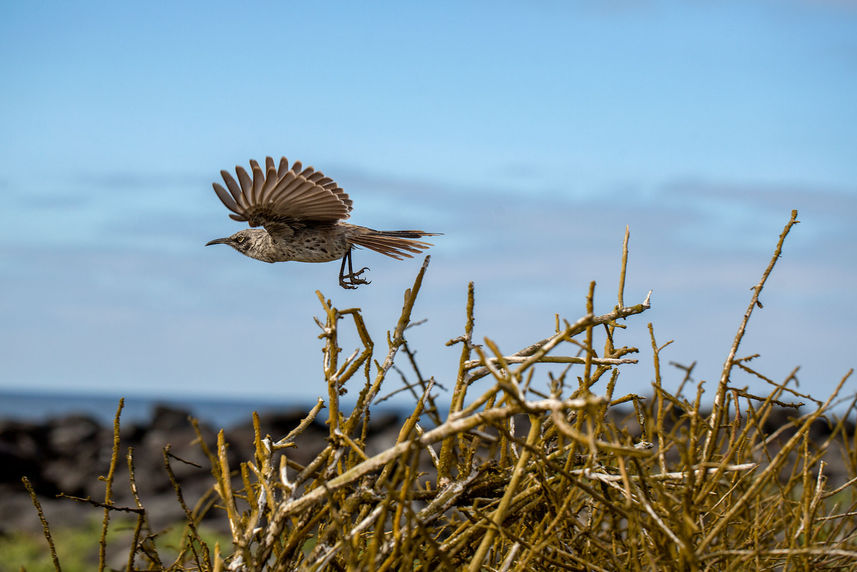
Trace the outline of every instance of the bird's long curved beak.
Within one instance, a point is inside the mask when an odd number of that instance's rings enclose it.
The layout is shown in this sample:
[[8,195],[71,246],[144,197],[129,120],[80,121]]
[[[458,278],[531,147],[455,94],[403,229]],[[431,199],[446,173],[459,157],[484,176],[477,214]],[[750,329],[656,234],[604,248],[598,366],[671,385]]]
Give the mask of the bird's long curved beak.
[[229,239],[230,238],[226,237],[224,238],[220,238],[209,241],[205,246],[208,246],[216,244],[224,244],[228,243]]

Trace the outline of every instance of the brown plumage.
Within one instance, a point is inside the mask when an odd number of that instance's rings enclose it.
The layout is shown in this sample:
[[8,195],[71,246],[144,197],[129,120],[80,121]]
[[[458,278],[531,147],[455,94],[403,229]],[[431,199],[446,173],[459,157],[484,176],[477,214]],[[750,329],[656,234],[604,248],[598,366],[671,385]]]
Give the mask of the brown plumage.
[[213,183],[216,194],[231,213],[231,218],[257,228],[245,229],[229,237],[212,240],[206,244],[228,244],[246,256],[270,263],[283,261],[324,262],[342,259],[339,280],[340,286],[350,289],[369,282],[359,276],[368,268],[353,272],[350,252],[354,246],[364,247],[398,260],[409,258],[432,245],[417,239],[438,234],[416,230],[380,231],[343,222],[350,216],[352,202],[345,191],[321,172],[295,161],[290,168],[284,156],[277,167],[272,157],[267,157],[264,168],[254,160],[250,160],[251,174],[239,165],[235,169],[237,180],[226,170],[220,172],[227,187]]

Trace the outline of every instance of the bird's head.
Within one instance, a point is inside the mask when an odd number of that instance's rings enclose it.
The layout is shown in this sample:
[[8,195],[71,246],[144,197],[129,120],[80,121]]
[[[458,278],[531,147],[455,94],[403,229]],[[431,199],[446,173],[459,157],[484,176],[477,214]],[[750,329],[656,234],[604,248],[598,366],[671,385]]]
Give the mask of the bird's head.
[[265,230],[259,229],[244,229],[228,237],[215,239],[208,242],[206,246],[217,244],[226,244],[232,247],[239,252],[249,257],[268,262],[271,262],[264,257],[263,241],[271,239]]

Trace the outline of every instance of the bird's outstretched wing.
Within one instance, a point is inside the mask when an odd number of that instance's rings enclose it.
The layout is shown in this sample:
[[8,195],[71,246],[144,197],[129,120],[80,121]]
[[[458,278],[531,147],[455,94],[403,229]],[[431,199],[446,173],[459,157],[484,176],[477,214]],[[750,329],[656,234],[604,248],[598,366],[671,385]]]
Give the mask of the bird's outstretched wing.
[[352,207],[352,202],[346,193],[334,181],[312,167],[304,168],[298,160],[289,168],[287,159],[282,157],[277,168],[272,157],[266,157],[264,170],[255,160],[250,160],[252,178],[242,166],[236,166],[237,182],[227,170],[220,171],[227,188],[217,183],[213,183],[214,190],[224,205],[233,213],[228,216],[237,221],[247,221],[252,227],[265,226],[267,230],[302,221],[334,222],[348,218]]

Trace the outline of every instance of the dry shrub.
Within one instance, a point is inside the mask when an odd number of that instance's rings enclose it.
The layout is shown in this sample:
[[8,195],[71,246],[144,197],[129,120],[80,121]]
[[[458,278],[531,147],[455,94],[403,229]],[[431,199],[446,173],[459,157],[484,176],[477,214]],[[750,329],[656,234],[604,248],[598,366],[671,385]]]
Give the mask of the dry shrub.
[[[205,507],[187,508],[186,541],[177,560],[163,563],[157,552],[157,535],[150,532],[142,502],[135,507],[138,525],[129,554],[127,568],[169,570],[485,570],[839,569],[852,567],[857,557],[854,484],[857,461],[853,428],[841,421],[851,415],[854,399],[839,420],[829,413],[848,374],[824,404],[794,391],[794,374],[779,384],[752,370],[737,353],[744,330],[798,213],[793,212],[765,272],[756,286],[714,392],[711,411],[702,410],[703,385],[694,383],[688,366],[678,391],[671,393],[662,388],[659,348],[649,323],[655,375],[653,397],[617,396],[621,370],[636,362],[637,348],[618,345],[626,321],[649,309],[649,299],[626,307],[623,298],[628,238],[626,234],[617,305],[602,316],[594,312],[594,283],[586,299],[586,314],[573,322],[558,319],[551,335],[515,353],[506,355],[488,338],[480,345],[473,342],[474,288],[468,286],[464,333],[448,342],[462,350],[448,413],[439,412],[434,380],[421,376],[405,336],[428,263],[427,257],[412,288],[406,291],[401,315],[379,360],[358,309],[338,310],[319,293],[327,395],[289,435],[262,435],[255,416],[255,456],[231,467],[222,430],[215,449],[202,444],[211,464],[218,509],[229,522],[232,546],[207,546],[196,529]],[[369,413],[399,355],[407,356],[415,373],[408,387],[417,402],[391,446],[373,455],[366,451]],[[288,458],[294,441],[327,406],[327,448],[305,467]],[[772,384],[769,395],[755,396],[729,382],[738,367]],[[842,454],[848,474],[839,486],[827,483],[824,458],[834,452]],[[784,407],[798,407],[791,399],[814,402],[814,410],[796,414],[773,432],[768,421]],[[339,333],[345,327],[355,328],[363,347],[340,361]],[[354,407],[344,412],[339,400],[346,384],[359,394]],[[827,438],[814,440],[809,431],[823,421],[828,424]],[[113,509],[108,474],[104,529]],[[632,403],[635,413],[629,424],[616,412]],[[605,337],[601,350],[593,345],[594,331]],[[483,391],[471,392],[480,378]],[[116,440],[112,466],[120,453]]]

